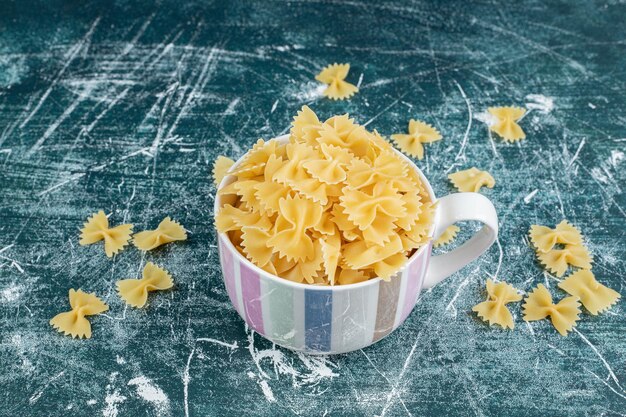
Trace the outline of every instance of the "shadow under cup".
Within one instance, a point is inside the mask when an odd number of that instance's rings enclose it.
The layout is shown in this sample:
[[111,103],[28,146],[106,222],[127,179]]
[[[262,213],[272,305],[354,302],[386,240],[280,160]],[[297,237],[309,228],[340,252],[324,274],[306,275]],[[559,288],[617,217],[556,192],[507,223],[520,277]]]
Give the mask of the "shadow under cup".
[[[431,257],[432,240],[413,254],[403,268],[387,282],[377,277],[361,283],[329,287],[297,283],[273,275],[257,267],[238,252],[226,234],[218,233],[218,243],[221,266],[226,289],[233,305],[239,314],[254,331],[276,344],[294,350],[315,354],[336,354],[361,349],[374,343],[386,336],[402,324],[414,307],[422,288]],[[419,175],[432,201],[436,201],[431,186],[419,169],[408,158],[396,151]],[[226,202],[222,196],[216,196],[214,213]],[[219,185],[219,189],[233,182],[235,178],[228,175]],[[288,135],[273,140],[286,141]],[[238,165],[243,159],[239,159],[234,166]]]

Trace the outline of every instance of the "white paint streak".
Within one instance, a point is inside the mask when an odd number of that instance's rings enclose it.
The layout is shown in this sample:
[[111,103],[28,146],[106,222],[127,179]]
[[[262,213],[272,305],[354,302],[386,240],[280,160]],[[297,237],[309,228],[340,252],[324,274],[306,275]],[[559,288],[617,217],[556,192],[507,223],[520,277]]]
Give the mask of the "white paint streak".
[[573,327],[573,331],[578,334],[581,339],[588,345],[589,345],[594,352],[600,359],[608,371],[610,376],[618,387],[624,392],[624,390],[621,386],[619,381],[613,370],[604,357],[594,345],[577,329]]
[[529,204],[534,197],[538,192],[539,190],[537,189],[535,189],[532,191],[527,195],[523,199],[526,204]]
[[139,376],[132,379],[126,384],[129,386],[135,386],[137,394],[146,401],[152,404],[159,415],[170,415],[170,406],[168,397],[161,388],[156,385],[153,381],[144,376]]
[[530,94],[526,96],[526,100],[530,100],[526,103],[526,107],[530,110],[536,110],[542,113],[547,114],[551,112],[554,108],[554,99],[540,94]]

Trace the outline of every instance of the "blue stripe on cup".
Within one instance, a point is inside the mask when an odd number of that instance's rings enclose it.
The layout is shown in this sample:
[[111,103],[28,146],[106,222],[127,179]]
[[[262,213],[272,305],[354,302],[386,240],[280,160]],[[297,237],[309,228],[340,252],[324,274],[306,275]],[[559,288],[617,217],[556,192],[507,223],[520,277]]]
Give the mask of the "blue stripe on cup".
[[332,320],[332,290],[305,290],[305,345],[307,349],[313,351],[325,352],[331,350]]

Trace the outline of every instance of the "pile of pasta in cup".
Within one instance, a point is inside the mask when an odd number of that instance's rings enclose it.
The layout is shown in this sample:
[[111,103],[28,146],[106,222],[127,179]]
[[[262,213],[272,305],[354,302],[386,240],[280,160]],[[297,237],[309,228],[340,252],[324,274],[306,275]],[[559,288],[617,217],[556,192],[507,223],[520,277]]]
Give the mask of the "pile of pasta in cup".
[[291,281],[319,285],[342,285],[360,282],[376,277],[388,280],[405,264],[412,253],[428,242],[435,207],[418,174],[377,131],[370,132],[345,115],[334,116],[323,122],[305,105],[294,118],[288,142],[259,140],[245,156],[240,164],[232,167],[224,174],[228,176],[219,192],[222,204],[215,217],[216,230],[226,234],[240,253],[257,266],[270,273]]

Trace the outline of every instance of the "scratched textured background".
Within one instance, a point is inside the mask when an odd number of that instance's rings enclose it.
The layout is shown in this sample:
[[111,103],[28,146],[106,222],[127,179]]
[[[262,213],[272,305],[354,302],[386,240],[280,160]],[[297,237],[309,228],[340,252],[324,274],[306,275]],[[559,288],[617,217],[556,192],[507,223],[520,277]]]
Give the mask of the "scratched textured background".
[[[583,230],[595,258],[594,270],[599,280],[624,293],[626,206],[625,186],[626,62],[625,6],[619,2],[460,2],[361,3],[344,0],[307,2],[140,2],[48,2],[2,1],[0,13],[0,414],[11,416],[52,415],[319,415],[626,415],[626,329],[623,302],[601,317],[584,316],[570,337],[560,337],[546,321],[525,325],[515,304],[516,330],[490,329],[469,311],[483,296],[483,281],[494,274],[526,291],[543,282],[560,298],[555,278],[541,272],[524,236],[531,223],[556,224],[565,216]],[[452,170],[476,166],[490,171],[499,183],[486,193],[496,204],[501,218],[501,237],[488,254],[424,295],[403,327],[378,344],[351,354],[324,358],[299,355],[275,347],[248,331],[229,303],[219,270],[211,212],[214,188],[208,175],[218,153],[237,157],[258,138],[284,133],[292,116],[302,104],[309,104],[323,117],[345,112],[387,135],[404,130],[410,117],[425,119],[438,127],[446,139],[428,147],[426,159],[420,162],[439,196],[452,192],[445,175]],[[78,247],[78,229],[89,214],[103,208],[115,223],[132,222],[137,230],[155,226],[166,214],[180,220],[190,232],[190,240],[145,255],[129,248],[110,261],[99,246]],[[71,287],[97,292],[111,306],[108,314],[93,318],[94,338],[80,341],[61,336],[48,326],[49,318],[67,308],[67,291]],[[134,277],[148,259],[165,265],[175,276],[176,290],[152,298],[146,310],[126,309],[113,290],[116,279]],[[529,137],[518,145],[505,144],[490,137],[482,115],[488,105],[524,105],[531,111],[521,123]],[[352,63],[350,80],[360,85],[361,92],[347,103],[322,99],[314,76],[320,68],[335,61]]]

